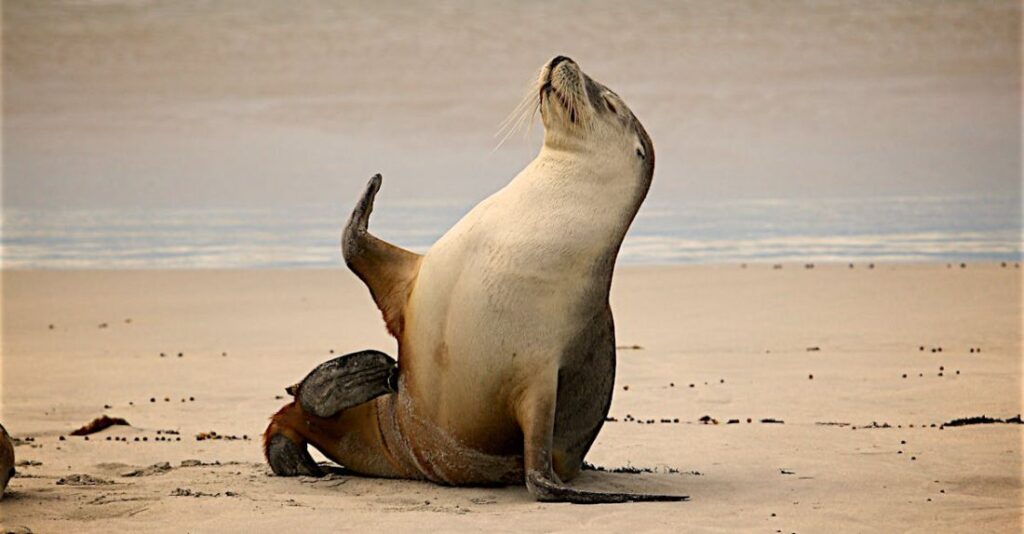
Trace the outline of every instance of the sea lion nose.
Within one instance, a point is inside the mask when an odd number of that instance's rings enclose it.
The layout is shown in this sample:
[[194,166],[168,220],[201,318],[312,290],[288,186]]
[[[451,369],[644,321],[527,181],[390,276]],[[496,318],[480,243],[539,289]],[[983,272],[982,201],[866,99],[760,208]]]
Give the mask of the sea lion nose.
[[558,55],[551,60],[549,64],[550,66],[550,70],[554,70],[560,63],[567,61],[571,63],[575,63],[571,58],[562,55]]

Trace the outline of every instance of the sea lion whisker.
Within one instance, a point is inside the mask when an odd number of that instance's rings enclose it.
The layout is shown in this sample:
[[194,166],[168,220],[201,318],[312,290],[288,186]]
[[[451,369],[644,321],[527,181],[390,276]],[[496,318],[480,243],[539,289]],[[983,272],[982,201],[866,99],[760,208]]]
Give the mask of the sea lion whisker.
[[[500,148],[517,131],[524,125],[529,117],[529,124],[532,125],[533,121],[540,106],[540,101],[539,92],[537,88],[538,83],[535,82],[526,92],[523,98],[520,102],[506,118],[501,123],[495,135],[496,137],[500,136],[500,140],[491,152],[493,152]],[[529,132],[530,128],[525,131]]]

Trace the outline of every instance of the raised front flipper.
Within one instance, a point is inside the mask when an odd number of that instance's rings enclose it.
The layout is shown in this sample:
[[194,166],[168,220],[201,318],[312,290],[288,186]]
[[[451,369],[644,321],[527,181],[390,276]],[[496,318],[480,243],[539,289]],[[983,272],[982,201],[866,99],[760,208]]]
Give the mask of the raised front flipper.
[[385,394],[397,391],[397,362],[386,354],[372,349],[345,355],[319,365],[298,384],[287,389],[293,394],[304,412],[323,418],[330,418],[344,410],[363,403]]

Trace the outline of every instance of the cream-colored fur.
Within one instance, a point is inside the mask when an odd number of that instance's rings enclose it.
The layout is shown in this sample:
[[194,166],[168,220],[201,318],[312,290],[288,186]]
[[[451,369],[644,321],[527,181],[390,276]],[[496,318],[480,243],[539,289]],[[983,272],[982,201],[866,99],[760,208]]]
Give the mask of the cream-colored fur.
[[[636,209],[638,190],[647,188],[638,178],[643,160],[635,154],[640,142],[635,131],[625,126],[618,115],[596,113],[591,102],[582,86],[582,74],[576,64],[562,63],[552,76],[553,89],[564,95],[577,114],[577,124],[569,122],[569,109],[554,98],[543,99],[541,113],[546,132],[544,145],[535,160],[504,188],[480,203],[449,231],[424,256],[405,311],[406,325],[401,366],[417,396],[425,400],[416,407],[445,429],[484,448],[496,447],[478,429],[492,426],[515,427],[514,410],[525,390],[541,379],[552,389],[565,347],[606,294],[610,267],[602,268],[600,262],[616,251]],[[629,111],[611,91],[602,96],[612,99],[620,113]],[[547,66],[540,77],[547,79]]]

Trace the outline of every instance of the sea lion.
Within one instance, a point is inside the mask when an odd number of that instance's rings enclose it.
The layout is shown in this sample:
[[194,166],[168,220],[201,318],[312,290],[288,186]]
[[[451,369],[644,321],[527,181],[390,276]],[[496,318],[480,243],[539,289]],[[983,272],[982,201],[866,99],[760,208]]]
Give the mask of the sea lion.
[[11,439],[5,428],[0,423],[0,499],[2,499],[10,479],[14,477],[15,473],[15,460],[14,447]]
[[476,206],[422,256],[385,242],[368,233],[367,224],[382,178],[377,174],[370,181],[342,234],[342,251],[347,266],[366,283],[390,333],[398,340],[398,362],[375,350],[346,355],[319,366],[289,391],[296,398],[274,415],[264,435],[265,457],[277,475],[318,475],[321,471],[306,450],[307,442],[347,469],[366,475],[427,480],[452,485],[524,483],[536,500],[592,503],[686,499],[682,496],[592,492],[565,485],[580,472],[585,456],[603,424],[611,402],[616,360],[614,330],[609,293],[616,257],[625,234],[649,189],[654,169],[654,147],[645,129],[618,95],[585,74],[573,60],[559,55],[542,67],[530,108],[539,109],[545,132],[541,153],[504,188]]

